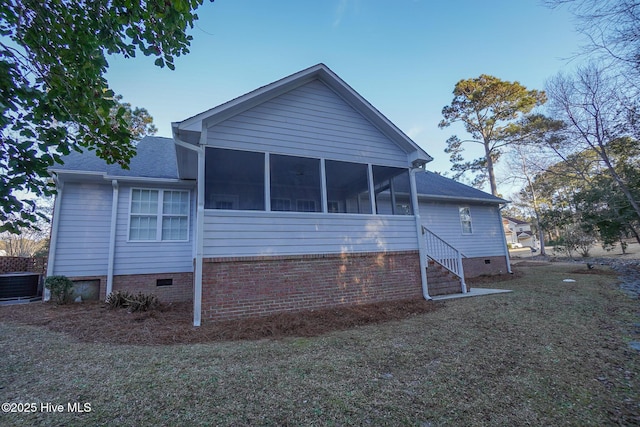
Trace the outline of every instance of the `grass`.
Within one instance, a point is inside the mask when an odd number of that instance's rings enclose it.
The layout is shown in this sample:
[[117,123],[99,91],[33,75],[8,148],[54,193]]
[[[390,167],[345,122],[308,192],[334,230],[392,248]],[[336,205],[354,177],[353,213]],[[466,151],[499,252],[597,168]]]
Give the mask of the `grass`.
[[[91,403],[91,412],[79,414],[62,413],[0,414],[0,425],[133,425],[335,425],[483,426],[510,425],[640,425],[640,355],[626,343],[637,339],[638,303],[615,289],[616,278],[603,269],[597,274],[585,274],[574,265],[553,265],[515,267],[521,278],[482,286],[513,289],[513,293],[447,301],[437,310],[396,321],[363,326],[312,337],[147,346],[81,342],[65,334],[3,318],[4,307],[0,307],[0,402]],[[576,279],[572,284],[561,281],[566,278]]]

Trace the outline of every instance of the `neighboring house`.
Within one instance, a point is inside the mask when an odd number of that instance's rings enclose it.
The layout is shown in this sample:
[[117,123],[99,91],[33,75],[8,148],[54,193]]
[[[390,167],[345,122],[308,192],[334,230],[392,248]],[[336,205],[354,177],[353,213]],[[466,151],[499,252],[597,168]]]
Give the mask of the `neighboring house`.
[[525,221],[509,217],[503,217],[503,226],[507,244],[513,247],[529,247],[536,248],[536,240],[531,228],[531,224]]
[[[426,267],[429,256],[460,275],[460,261],[470,275],[501,273],[509,270],[508,253],[502,232],[499,205],[507,202],[422,169],[432,158],[327,67],[321,63],[173,125],[173,139],[148,137],[141,141],[128,171],[106,164],[91,153],[69,155],[63,165],[51,170],[57,189],[47,275],[62,274],[99,289],[100,298],[117,289],[154,293],[163,301],[193,301],[195,326],[204,318],[219,320],[306,309],[423,297],[430,298]],[[463,292],[464,281],[453,290]]]

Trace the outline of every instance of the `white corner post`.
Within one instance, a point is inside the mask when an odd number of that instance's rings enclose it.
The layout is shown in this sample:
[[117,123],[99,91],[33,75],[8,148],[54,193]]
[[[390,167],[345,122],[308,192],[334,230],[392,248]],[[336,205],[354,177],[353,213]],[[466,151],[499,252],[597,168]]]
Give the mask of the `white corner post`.
[[194,281],[194,311],[193,326],[201,326],[202,306],[202,291],[203,269],[204,239],[204,219],[205,197],[205,146],[207,139],[207,127],[203,125],[200,137],[200,143],[197,149],[198,160],[197,181],[197,207],[196,220],[197,224],[195,232],[196,240],[196,251]]
[[106,283],[105,297],[112,293],[113,285],[115,254],[116,231],[119,193],[119,186],[118,181],[114,179],[112,182],[112,205],[111,216],[110,233],[107,276]]
[[416,227],[416,233],[418,241],[419,260],[420,266],[421,280],[422,292],[424,300],[432,300],[428,292],[427,271],[427,267],[425,241],[419,210],[419,203],[417,193],[417,188],[415,176],[417,169],[412,167],[410,170],[410,180],[411,198],[412,204]]
[[504,230],[503,220],[502,215],[502,211],[507,205],[505,204],[497,209],[499,225],[499,232],[503,234],[503,239],[502,239],[508,273],[512,275],[512,271],[510,261],[510,257],[506,240],[506,236]]
[[180,140],[174,132],[174,140],[176,144],[182,147],[197,152],[197,176],[196,199],[197,203],[196,210],[196,226],[193,232],[195,241],[194,252],[195,259],[194,276],[193,285],[194,283],[193,308],[193,326],[201,326],[202,290],[204,237],[203,235],[204,227],[205,185],[205,150],[204,146],[207,138],[207,128],[203,126],[200,138],[200,142],[198,146]]
[[[57,245],[60,213],[60,209],[64,185],[57,175],[53,175],[53,179],[56,186],[56,193],[53,212],[52,225],[50,235],[50,241],[49,254],[47,262],[47,268],[46,275],[51,277],[54,273],[55,258]],[[43,301],[49,301],[51,296],[49,289],[43,288]]]

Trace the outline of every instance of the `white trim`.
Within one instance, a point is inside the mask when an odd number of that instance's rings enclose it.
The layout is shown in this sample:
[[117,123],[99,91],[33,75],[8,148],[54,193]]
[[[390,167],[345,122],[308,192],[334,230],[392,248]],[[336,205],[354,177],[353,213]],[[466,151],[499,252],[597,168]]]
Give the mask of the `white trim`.
[[324,213],[328,213],[328,199],[326,177],[325,162],[325,158],[320,158],[320,167],[321,189],[321,211]]
[[[366,119],[406,153],[408,162],[407,166],[414,164],[422,164],[432,161],[432,157],[428,154],[386,117],[324,64],[317,64],[262,87],[232,100],[181,121],[172,123],[172,133],[176,139],[180,137],[181,131],[202,132],[210,126],[225,120],[238,114],[316,79],[322,82]],[[204,145],[208,142],[200,136],[200,144]]]
[[[503,233],[505,237],[502,241],[504,250],[508,273],[512,275],[512,271],[510,261],[510,256],[506,239],[506,235]],[[506,219],[509,221],[507,218],[502,218],[502,209],[507,208],[507,203],[497,209],[497,216],[500,223],[500,227],[499,229],[504,231],[504,225],[503,220]]]
[[119,192],[118,180],[112,180],[112,205],[110,229],[109,248],[108,261],[105,297],[109,295],[112,291],[113,286],[113,282],[115,255],[116,229]]
[[265,204],[265,211],[270,212],[271,210],[271,203],[270,168],[270,153],[265,151],[264,156],[265,165],[264,168],[264,182]]
[[[131,187],[129,193],[127,232],[127,237],[126,242],[131,244],[152,242],[163,243],[182,243],[190,241],[189,235],[190,227],[191,192],[183,189],[158,188],[150,187]],[[154,216],[154,214],[134,214],[131,212],[133,191],[137,190],[158,191],[158,198],[156,208],[156,234],[155,239],[137,240],[132,240],[130,235],[131,233],[131,220],[132,216]],[[186,239],[175,240],[171,239],[162,239],[162,227],[164,216],[168,217],[175,216],[186,217],[187,221]],[[187,194],[187,215],[164,214],[163,204],[165,192],[178,192]]]
[[[193,326],[200,326],[202,313],[202,287],[203,275],[204,231],[205,201],[205,150],[202,146],[197,148],[198,160],[197,183],[197,203],[196,226],[195,232],[197,241],[196,244],[195,269],[194,274],[194,289]],[[207,130],[205,127],[201,134],[201,142],[207,138]]]
[[378,215],[376,203],[375,198],[375,190],[373,172],[373,165],[370,163],[367,164],[367,169],[369,189],[369,199],[371,207],[371,215]]
[[249,214],[252,216],[263,218],[268,218],[273,215],[287,215],[293,218],[308,219],[337,219],[341,217],[349,219],[361,218],[364,219],[397,219],[412,220],[414,215],[402,215],[380,214],[375,215],[358,213],[341,213],[308,212],[286,211],[273,211],[267,212],[260,210],[232,210],[210,209],[203,210],[207,216],[236,216],[245,217]]
[[424,300],[431,300],[432,298],[429,294],[427,276],[427,254],[425,245],[425,239],[423,235],[423,228],[419,212],[420,212],[416,190],[417,188],[415,176],[417,169],[410,169],[409,173],[411,193],[411,201],[412,205],[415,205],[413,215],[415,219],[416,227],[416,232],[418,241],[419,261],[421,277],[421,285]]
[[[54,202],[54,206],[50,239],[50,244],[46,275],[51,277],[54,273],[56,254],[59,227],[61,203],[64,187],[64,183],[60,180],[58,176],[54,174],[53,179],[56,185],[56,189],[57,193]],[[44,288],[43,295],[43,301],[49,301],[51,295],[48,289]]]
[[[470,206],[466,205],[459,205],[458,208],[458,214],[460,222],[461,229],[461,233],[464,237],[465,236],[473,235],[473,223]],[[469,223],[470,232],[466,232],[465,229],[462,218],[461,213],[462,208],[463,209],[468,209]]]
[[103,180],[110,181],[116,179],[121,182],[135,182],[133,183],[142,182],[152,184],[174,184],[179,186],[192,187],[195,185],[192,181],[175,178],[164,178],[150,177],[132,176],[110,175],[103,172],[57,169],[48,169],[52,174],[63,175],[67,175],[71,177],[79,176],[81,177],[102,178]]

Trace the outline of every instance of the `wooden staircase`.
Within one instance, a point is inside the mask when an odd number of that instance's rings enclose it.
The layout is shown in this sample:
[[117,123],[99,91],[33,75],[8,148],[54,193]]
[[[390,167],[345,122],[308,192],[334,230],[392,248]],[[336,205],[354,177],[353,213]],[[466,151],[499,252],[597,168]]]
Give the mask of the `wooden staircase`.
[[[430,259],[429,258],[427,269],[427,279],[429,294],[430,296],[434,296],[460,293],[462,284],[460,278],[439,264]],[[467,284],[467,293],[469,289]]]

